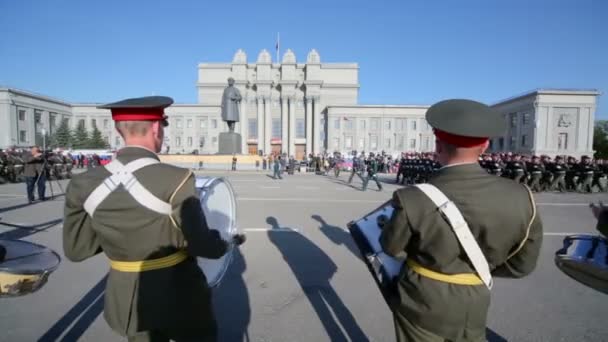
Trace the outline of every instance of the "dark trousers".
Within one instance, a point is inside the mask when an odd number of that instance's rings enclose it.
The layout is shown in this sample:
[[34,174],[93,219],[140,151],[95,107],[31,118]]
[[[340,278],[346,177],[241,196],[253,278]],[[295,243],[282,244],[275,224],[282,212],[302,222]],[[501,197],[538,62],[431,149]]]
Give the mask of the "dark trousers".
[[26,177],[27,196],[29,201],[32,202],[35,200],[34,195],[34,187],[37,182],[38,193],[38,197],[40,201],[45,199],[46,180],[46,176],[43,174],[41,174],[40,177]]
[[368,174],[364,181],[362,190],[365,191],[367,187],[370,180],[374,180],[379,190],[382,190],[382,188],[381,184],[378,179],[376,174],[370,175]]
[[556,174],[552,181],[550,186],[550,190],[555,191],[553,190],[558,190],[562,192],[566,190],[566,184],[565,173],[559,172],[561,173],[556,173]]

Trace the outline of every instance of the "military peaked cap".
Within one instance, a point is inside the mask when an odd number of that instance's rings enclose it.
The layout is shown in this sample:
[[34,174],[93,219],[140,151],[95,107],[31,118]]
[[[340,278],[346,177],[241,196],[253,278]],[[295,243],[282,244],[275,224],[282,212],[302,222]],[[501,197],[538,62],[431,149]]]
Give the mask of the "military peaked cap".
[[462,99],[451,99],[439,102],[433,105],[427,110],[426,117],[427,122],[433,127],[435,134],[439,140],[445,141],[456,146],[469,147],[480,145],[486,142],[489,137],[499,136],[505,133],[506,127],[506,123],[504,117],[498,112],[485,104],[470,100]]
[[149,97],[132,98],[112,103],[102,105],[97,107],[101,109],[111,109],[113,121],[154,121],[161,120],[166,124],[166,117],[163,109],[173,104],[173,98],[162,96],[147,96]]

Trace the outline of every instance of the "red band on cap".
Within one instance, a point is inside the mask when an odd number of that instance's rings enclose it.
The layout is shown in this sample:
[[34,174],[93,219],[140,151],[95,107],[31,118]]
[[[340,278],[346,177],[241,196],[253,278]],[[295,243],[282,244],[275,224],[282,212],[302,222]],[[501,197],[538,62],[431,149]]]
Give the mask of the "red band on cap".
[[474,147],[482,145],[488,141],[488,137],[471,137],[456,135],[437,129],[434,129],[434,133],[438,139],[445,142],[455,146],[462,147]]
[[162,120],[164,117],[164,110],[160,108],[121,108],[119,109],[112,109],[112,117],[114,121],[149,121]]

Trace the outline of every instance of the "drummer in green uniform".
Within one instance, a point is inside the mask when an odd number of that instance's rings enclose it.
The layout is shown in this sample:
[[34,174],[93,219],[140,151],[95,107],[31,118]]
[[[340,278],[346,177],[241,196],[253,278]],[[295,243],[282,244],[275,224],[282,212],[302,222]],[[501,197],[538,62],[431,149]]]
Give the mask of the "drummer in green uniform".
[[[435,133],[437,158],[442,167],[425,185],[408,187],[394,192],[392,202],[394,212],[379,238],[384,251],[390,255],[407,258],[398,278],[396,289],[391,302],[398,341],[486,341],[486,320],[489,307],[492,276],[518,278],[526,276],[534,270],[538,259],[542,241],[542,224],[531,192],[525,185],[490,175],[478,165],[478,157],[489,147],[488,137],[501,136],[506,128],[505,119],[490,107],[470,100],[446,100],[438,103],[429,108],[425,117]],[[429,189],[434,189],[443,195],[444,202],[436,201],[441,196]],[[454,206],[461,216],[454,213]]]
[[169,124],[163,110],[174,102],[168,97],[153,96],[126,100],[98,107],[111,110],[116,129],[125,141],[126,146],[118,151],[113,161],[104,167],[95,168],[73,177],[66,192],[63,238],[64,252],[70,261],[79,262],[103,252],[110,261],[110,271],[105,292],[104,317],[113,330],[132,341],[216,341],[217,329],[211,302],[211,293],[204,274],[197,265],[195,256],[216,259],[226,254],[229,244],[241,244],[245,236],[238,235],[230,242],[223,241],[218,232],[208,227],[195,188],[195,179],[191,171],[160,162],[156,153],[160,152],[164,136],[164,127]]

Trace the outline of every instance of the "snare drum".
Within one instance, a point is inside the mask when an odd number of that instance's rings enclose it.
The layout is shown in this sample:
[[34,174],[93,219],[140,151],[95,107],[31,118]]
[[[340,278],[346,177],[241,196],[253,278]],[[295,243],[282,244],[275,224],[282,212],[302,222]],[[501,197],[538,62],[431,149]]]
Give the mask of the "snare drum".
[[[234,235],[239,233],[236,220],[236,200],[232,186],[226,179],[212,177],[196,176],[196,187],[199,197],[202,209],[209,229],[217,230],[225,241],[231,242]],[[208,284],[211,288],[218,286],[232,260],[232,251],[233,245],[230,243],[228,252],[219,259],[210,259],[198,257],[197,262],[199,266],[203,271],[207,279]]]
[[555,261],[556,265],[566,274],[576,280],[588,286],[604,293],[608,293],[608,240],[599,236],[580,234],[565,237],[563,241],[564,247],[556,252]]
[[379,207],[359,220],[353,221],[347,225],[350,232],[362,255],[365,262],[388,302],[388,295],[393,291],[392,288],[395,284],[395,280],[399,274],[403,265],[404,260],[391,257],[383,252],[379,239],[384,225],[390,218],[394,209],[389,201]]
[[5,297],[13,297],[26,295],[38,291],[47,281],[50,274],[59,266],[61,259],[57,253],[46,247],[26,241],[18,240],[0,240],[0,244],[5,252],[4,258],[0,263],[0,298]]

